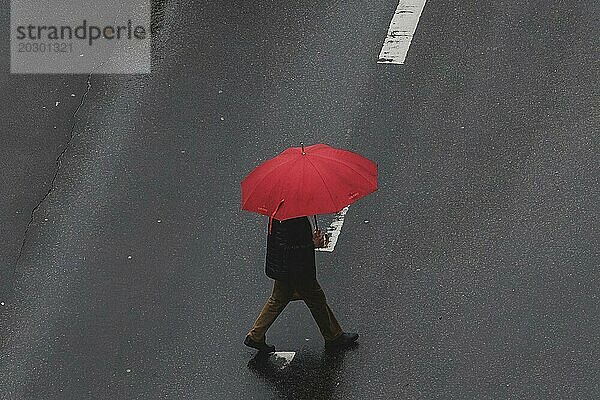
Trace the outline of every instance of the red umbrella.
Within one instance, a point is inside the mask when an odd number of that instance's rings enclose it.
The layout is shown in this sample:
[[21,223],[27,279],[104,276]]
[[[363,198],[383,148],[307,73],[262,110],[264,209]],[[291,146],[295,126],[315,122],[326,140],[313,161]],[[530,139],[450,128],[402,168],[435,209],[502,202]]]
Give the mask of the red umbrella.
[[282,220],[303,216],[337,212],[359,199],[377,190],[377,164],[353,152],[334,148],[324,144],[289,148],[256,168],[241,182],[242,198],[242,209]]

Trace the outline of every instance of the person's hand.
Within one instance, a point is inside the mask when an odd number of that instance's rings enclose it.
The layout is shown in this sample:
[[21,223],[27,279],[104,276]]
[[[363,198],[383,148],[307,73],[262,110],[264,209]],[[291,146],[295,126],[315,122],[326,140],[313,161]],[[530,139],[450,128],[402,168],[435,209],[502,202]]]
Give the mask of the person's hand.
[[320,230],[316,230],[313,234],[313,241],[315,248],[322,248],[327,247],[329,240],[327,234],[323,235]]

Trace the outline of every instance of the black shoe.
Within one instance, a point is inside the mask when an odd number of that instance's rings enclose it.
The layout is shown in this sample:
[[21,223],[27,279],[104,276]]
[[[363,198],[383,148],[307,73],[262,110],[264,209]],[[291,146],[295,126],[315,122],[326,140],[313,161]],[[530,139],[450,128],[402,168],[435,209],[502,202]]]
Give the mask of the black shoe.
[[326,341],[324,346],[328,349],[333,349],[349,347],[357,341],[358,337],[358,333],[342,333],[342,335],[335,339],[331,341]]
[[268,353],[272,353],[275,352],[275,346],[269,345],[267,345],[265,341],[261,342],[257,342],[253,340],[250,336],[246,336],[244,343],[247,346],[256,349],[260,352]]

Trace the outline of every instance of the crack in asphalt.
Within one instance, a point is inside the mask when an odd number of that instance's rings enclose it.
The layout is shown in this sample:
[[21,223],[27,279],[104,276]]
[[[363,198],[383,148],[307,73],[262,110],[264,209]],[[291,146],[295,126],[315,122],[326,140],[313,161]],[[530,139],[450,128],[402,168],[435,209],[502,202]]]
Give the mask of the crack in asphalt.
[[[87,87],[82,97],[80,102],[71,117],[73,123],[70,130],[69,137],[63,149],[56,159],[56,168],[51,181],[49,189],[42,198],[31,211],[30,219],[25,229],[20,247],[14,265],[12,283],[18,266],[21,261],[30,231],[34,223],[37,212],[50,196],[54,190],[56,181],[61,170],[62,161],[73,141],[79,135],[74,132],[78,121],[76,119],[77,115],[83,106],[86,98],[92,87],[91,80],[95,71],[107,62],[110,58],[110,56],[105,60],[92,68],[87,77],[86,83]],[[163,4],[168,4],[168,0],[160,4],[152,3],[153,8],[151,14],[152,21],[155,32],[161,30],[165,12],[159,6],[167,7]],[[115,24],[123,9],[125,3],[121,1],[121,5],[114,19]]]
[[[110,59],[109,55],[104,61],[92,68],[87,77],[86,83],[87,87],[83,95],[79,104],[70,118],[74,121],[73,122],[68,139],[63,149],[56,159],[56,168],[51,181],[49,190],[32,210],[30,219],[26,227],[19,251],[16,259],[14,273],[21,260],[30,229],[33,225],[36,213],[41,206],[49,197],[55,188],[55,183],[61,168],[63,158],[73,142],[74,138],[78,136],[75,132],[75,128],[78,122],[76,116],[84,104],[86,98],[92,87],[91,80],[95,71],[106,63]],[[124,3],[121,1],[121,5],[114,19],[114,26],[116,22],[123,8]]]
[[103,64],[103,63],[95,67],[88,75],[86,83],[87,83],[87,88],[83,95],[79,104],[70,118],[74,121],[73,122],[68,139],[63,149],[56,159],[56,168],[50,183],[50,187],[48,191],[33,209],[31,213],[31,218],[25,229],[24,236],[16,259],[15,266],[18,266],[21,259],[31,226],[33,225],[36,213],[41,206],[52,193],[55,188],[55,183],[61,168],[63,158],[70,146],[73,140],[77,136],[75,133],[75,128],[77,123],[76,116],[83,105],[87,96],[91,89],[91,78],[94,70]]

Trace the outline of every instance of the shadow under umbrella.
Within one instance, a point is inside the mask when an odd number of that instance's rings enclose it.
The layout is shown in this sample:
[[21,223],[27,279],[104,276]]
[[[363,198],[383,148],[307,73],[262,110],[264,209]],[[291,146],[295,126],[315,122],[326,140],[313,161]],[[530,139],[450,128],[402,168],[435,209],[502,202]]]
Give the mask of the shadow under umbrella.
[[333,394],[339,384],[339,377],[346,351],[358,348],[358,343],[354,343],[352,347],[342,350],[325,350],[319,353],[303,353],[294,358],[293,362],[288,364],[275,354],[269,355],[259,353],[249,361],[248,368],[253,372],[271,384],[280,397],[286,399],[318,399],[325,400],[333,398]]

